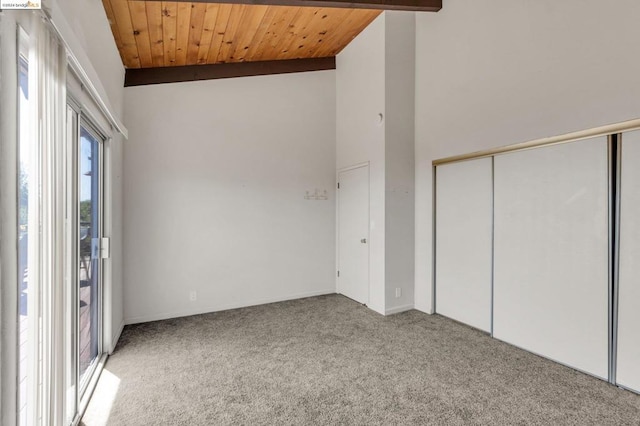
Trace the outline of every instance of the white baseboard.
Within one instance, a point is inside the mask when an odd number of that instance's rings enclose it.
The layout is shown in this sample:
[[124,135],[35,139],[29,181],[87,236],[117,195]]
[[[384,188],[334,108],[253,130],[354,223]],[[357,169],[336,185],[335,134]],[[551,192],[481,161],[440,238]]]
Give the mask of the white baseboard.
[[385,312],[385,316],[399,313],[407,311],[414,309],[414,305],[412,304],[406,304],[408,305],[404,305],[386,309]]
[[116,334],[112,336],[111,347],[109,351],[110,356],[113,352],[122,333],[123,329],[125,325],[125,321],[123,320],[120,324],[116,330]]
[[209,307],[183,311],[179,311],[139,316],[125,319],[124,323],[128,325],[132,324],[148,322],[195,315],[253,306],[311,297],[331,294],[335,294],[335,288],[329,289],[277,297],[251,300],[246,301],[220,305],[216,305]]

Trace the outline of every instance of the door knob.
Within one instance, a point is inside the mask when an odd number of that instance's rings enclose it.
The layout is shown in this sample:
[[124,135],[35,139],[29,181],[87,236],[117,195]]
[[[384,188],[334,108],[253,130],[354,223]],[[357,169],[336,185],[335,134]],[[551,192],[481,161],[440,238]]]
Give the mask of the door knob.
[[366,238],[362,238],[360,242],[364,244],[368,243],[367,242],[367,239]]

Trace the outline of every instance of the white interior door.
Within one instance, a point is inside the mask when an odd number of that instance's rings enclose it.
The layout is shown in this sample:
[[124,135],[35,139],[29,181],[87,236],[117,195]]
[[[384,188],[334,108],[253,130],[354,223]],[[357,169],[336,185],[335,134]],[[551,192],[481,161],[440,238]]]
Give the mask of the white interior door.
[[337,292],[342,294],[360,303],[367,304],[369,297],[369,167],[367,165],[339,172],[338,179],[339,184],[338,197],[338,267]]
[[616,382],[622,386],[640,392],[640,265],[638,261],[640,257],[640,132],[631,132],[622,135],[620,203],[620,236],[618,312],[618,336]]
[[608,377],[608,182],[607,137],[600,137],[583,141],[496,156],[494,162],[495,203],[494,282],[494,337],[602,378]]
[[483,158],[475,160],[437,166],[436,171],[436,312],[443,315],[488,332],[491,330],[492,232],[493,199],[492,158]]

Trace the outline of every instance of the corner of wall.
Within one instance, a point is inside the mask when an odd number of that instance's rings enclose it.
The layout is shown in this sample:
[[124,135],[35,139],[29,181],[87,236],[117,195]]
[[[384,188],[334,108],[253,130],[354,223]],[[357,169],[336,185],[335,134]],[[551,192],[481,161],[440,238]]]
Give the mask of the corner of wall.
[[414,207],[415,201],[415,157],[414,153],[415,137],[415,12],[404,12],[392,11],[387,13],[385,32],[385,105],[386,115],[385,126],[385,215],[386,229],[385,270],[385,307],[387,312],[399,312],[414,304],[415,282],[415,243]]
[[115,328],[114,333],[111,338],[111,343],[109,351],[108,352],[110,356],[113,352],[114,352],[125,325],[125,322],[123,318],[119,325]]
[[[337,57],[336,80],[336,168],[340,169],[365,162],[369,163],[370,179],[369,282],[369,294],[368,307],[384,316],[385,310],[385,210],[385,117],[386,113],[385,100],[385,12],[381,14],[350,43]],[[382,123],[378,120],[382,113]]]

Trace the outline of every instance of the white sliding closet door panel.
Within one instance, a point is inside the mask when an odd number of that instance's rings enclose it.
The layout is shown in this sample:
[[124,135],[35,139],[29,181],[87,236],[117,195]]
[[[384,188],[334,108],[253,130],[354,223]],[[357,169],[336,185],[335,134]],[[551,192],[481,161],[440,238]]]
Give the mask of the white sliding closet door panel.
[[494,170],[495,205],[494,278],[494,337],[601,378],[608,378],[608,190],[607,143],[606,136],[572,143],[517,152],[495,157]]
[[620,221],[619,284],[617,370],[616,378],[617,384],[640,392],[640,240],[640,132],[631,132],[622,135],[622,148]]
[[485,331],[491,331],[492,225],[492,158],[480,159],[438,166],[436,172],[436,312]]

